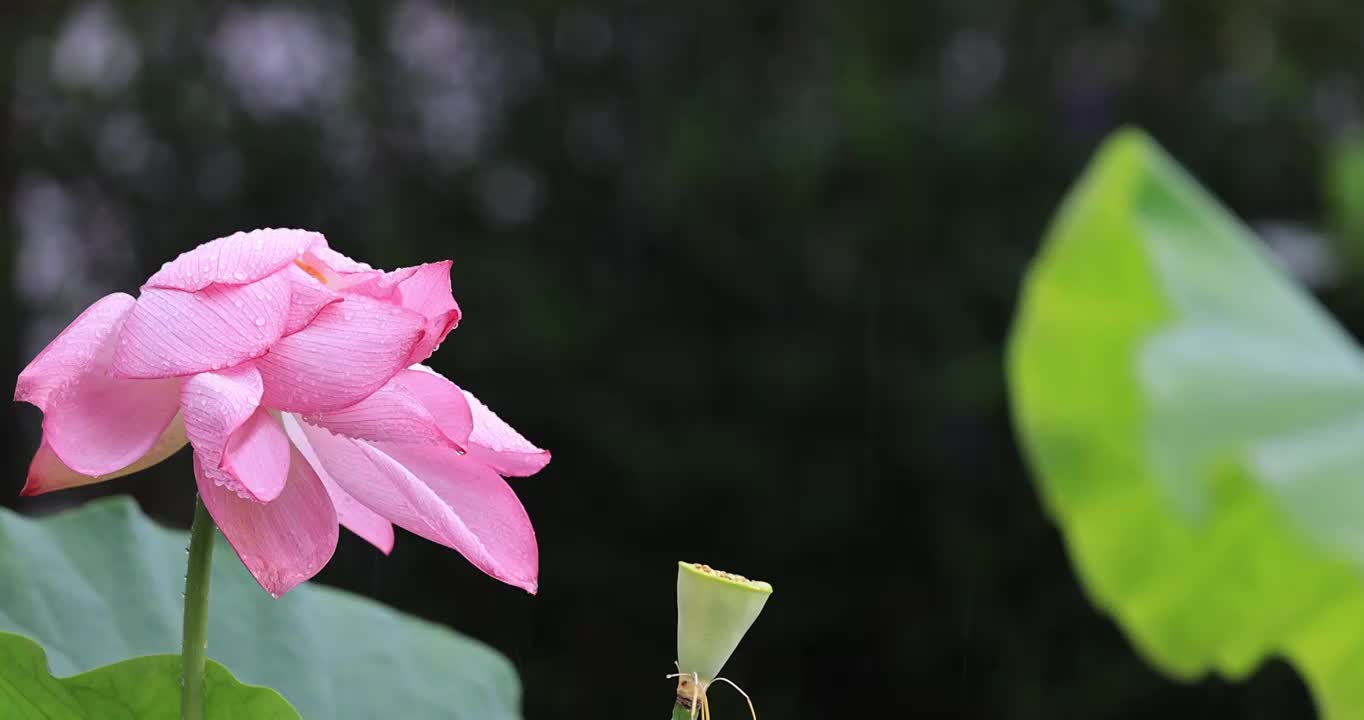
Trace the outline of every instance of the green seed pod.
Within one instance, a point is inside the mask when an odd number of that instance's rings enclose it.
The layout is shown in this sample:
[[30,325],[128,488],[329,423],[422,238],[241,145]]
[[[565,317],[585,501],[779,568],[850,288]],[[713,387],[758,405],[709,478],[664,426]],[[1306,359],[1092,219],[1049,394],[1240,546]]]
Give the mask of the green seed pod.
[[705,565],[680,562],[677,587],[678,616],[677,635],[678,670],[682,675],[698,679],[703,689],[717,676],[762,610],[773,589],[767,582],[751,581],[738,575],[717,571]]

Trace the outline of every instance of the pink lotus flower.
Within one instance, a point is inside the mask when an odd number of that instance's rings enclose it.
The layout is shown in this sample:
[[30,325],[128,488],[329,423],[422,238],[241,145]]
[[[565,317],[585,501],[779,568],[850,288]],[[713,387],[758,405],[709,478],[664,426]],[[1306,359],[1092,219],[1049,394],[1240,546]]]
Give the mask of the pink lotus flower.
[[30,495],[108,480],[152,466],[190,443],[199,493],[222,532],[260,585],[276,598],[317,573],[330,559],[338,542],[338,522],[387,553],[393,548],[395,525],[458,551],[487,574],[533,593],[537,587],[538,549],[527,513],[502,476],[532,476],[549,462],[549,453],[532,445],[472,395],[419,363],[429,356],[461,318],[451,292],[448,261],[382,273],[333,251],[320,234],[296,230],[257,230],[208,242],[165,265],[144,284],[139,298],[117,293],[97,301],[60,334],[19,376],[15,397],[43,410],[43,437],[22,493]]

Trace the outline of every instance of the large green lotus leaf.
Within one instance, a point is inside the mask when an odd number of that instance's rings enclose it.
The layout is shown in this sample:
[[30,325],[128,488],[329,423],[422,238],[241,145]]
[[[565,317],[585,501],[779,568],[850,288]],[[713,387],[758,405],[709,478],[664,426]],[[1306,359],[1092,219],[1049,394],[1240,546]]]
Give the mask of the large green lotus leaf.
[[1061,209],[1026,281],[1008,355],[1014,419],[1046,507],[1062,530],[1074,563],[1094,603],[1115,616],[1132,641],[1156,666],[1188,680],[1210,672],[1241,678],[1270,656],[1285,657],[1303,674],[1325,718],[1364,718],[1364,358],[1346,333],[1270,259],[1259,242],[1142,133],[1126,130],[1107,142]]
[[[520,682],[507,660],[487,647],[440,626],[409,617],[371,601],[336,590],[307,583],[276,601],[259,588],[220,537],[213,563],[207,654],[233,671],[244,682],[277,689],[306,719],[369,720],[376,718],[448,718],[456,720],[503,720],[519,718]],[[38,520],[0,510],[0,629],[34,637],[47,651],[52,672],[61,676],[87,671],[131,656],[178,653],[187,534],[161,527],[144,516],[129,498],[113,498]]]
[[[176,655],[146,656],[127,660],[64,679],[54,678],[49,671],[45,654],[39,644],[22,636],[0,632],[0,705],[7,720],[174,720],[180,716],[180,657]],[[241,684],[223,665],[208,661],[205,678],[205,720],[299,720],[299,715],[275,690]]]

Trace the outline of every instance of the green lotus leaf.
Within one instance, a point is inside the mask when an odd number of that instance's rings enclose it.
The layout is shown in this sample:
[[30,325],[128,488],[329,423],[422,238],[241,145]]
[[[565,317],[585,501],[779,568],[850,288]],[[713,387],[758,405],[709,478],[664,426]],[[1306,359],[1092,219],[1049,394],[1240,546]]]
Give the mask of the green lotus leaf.
[[1364,718],[1364,479],[1364,358],[1354,342],[1314,300],[1292,282],[1247,229],[1222,208],[1145,135],[1126,130],[1108,141],[1064,203],[1026,280],[1009,350],[1009,373],[1015,423],[1045,506],[1062,531],[1075,566],[1094,603],[1115,617],[1136,647],[1156,666],[1179,678],[1196,679],[1210,672],[1241,679],[1270,657],[1285,657],[1304,676],[1324,718]]
[[[0,705],[7,720],[174,720],[180,717],[180,656],[162,655],[133,658],[64,679],[53,677],[48,669],[46,655],[38,644],[26,637],[0,632]],[[222,665],[209,661],[205,673],[205,720],[298,720],[299,715],[278,693],[270,689],[242,684]]]
[[[447,718],[455,720],[514,720],[520,716],[520,687],[511,663],[490,648],[441,626],[410,617],[367,599],[310,582],[275,600],[260,589],[224,541],[218,537],[209,608],[208,656],[231,669],[241,681],[276,689],[305,719],[370,720],[377,718]],[[132,657],[179,652],[187,533],[167,529],[149,520],[129,498],[111,498],[38,520],[0,509],[0,630],[32,637],[46,650],[52,672],[59,676],[83,673]]]

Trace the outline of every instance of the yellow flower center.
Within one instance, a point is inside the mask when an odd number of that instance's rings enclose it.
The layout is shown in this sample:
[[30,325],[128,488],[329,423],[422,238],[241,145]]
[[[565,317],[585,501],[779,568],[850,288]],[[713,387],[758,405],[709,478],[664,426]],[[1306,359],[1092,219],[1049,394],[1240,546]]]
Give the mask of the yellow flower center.
[[326,287],[328,281],[322,272],[300,260],[295,260],[294,263],[300,268],[313,277]]

